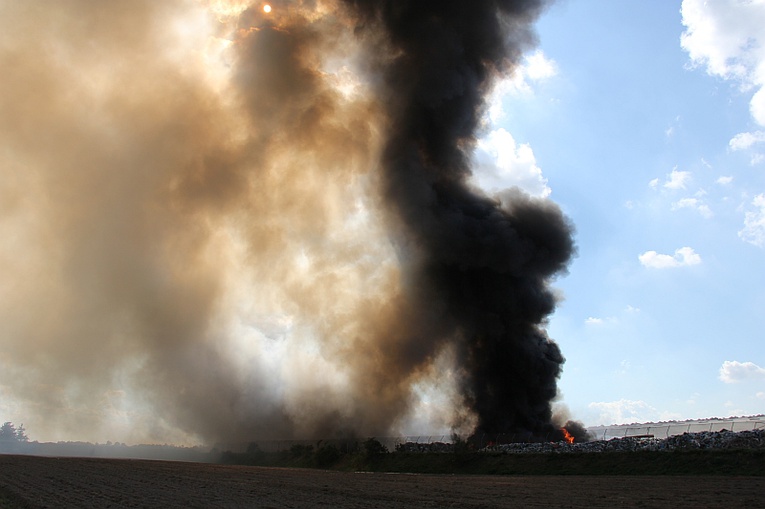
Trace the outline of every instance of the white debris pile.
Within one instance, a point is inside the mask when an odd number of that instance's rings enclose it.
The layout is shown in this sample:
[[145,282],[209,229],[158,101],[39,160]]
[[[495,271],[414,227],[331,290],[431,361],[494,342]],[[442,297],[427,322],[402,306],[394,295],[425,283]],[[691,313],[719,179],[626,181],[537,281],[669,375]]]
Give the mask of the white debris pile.
[[[724,430],[708,431],[678,435],[660,439],[651,437],[628,437],[577,443],[555,442],[535,442],[495,444],[479,449],[483,452],[498,452],[512,454],[575,453],[650,451],[665,451],[699,449],[765,449],[765,429],[759,429],[736,432]],[[455,451],[454,444],[441,442],[424,443],[406,442],[395,445],[396,452],[417,453],[450,453]],[[471,450],[471,444],[467,441],[466,447]]]
[[396,452],[417,453],[447,453],[454,452],[454,444],[450,443],[438,442],[426,443],[406,442],[404,443],[397,444],[395,448]]
[[663,440],[665,447],[669,449],[746,449],[765,448],[765,429],[752,430],[737,432],[722,430],[715,432],[689,433],[669,437]]
[[696,449],[765,449],[765,429],[759,429],[737,432],[723,430],[710,432],[686,433],[661,439],[646,437],[635,437],[615,438],[610,440],[575,443],[519,443],[492,445],[481,450],[488,452],[523,453],[587,453],[610,452],[647,451],[666,451]]

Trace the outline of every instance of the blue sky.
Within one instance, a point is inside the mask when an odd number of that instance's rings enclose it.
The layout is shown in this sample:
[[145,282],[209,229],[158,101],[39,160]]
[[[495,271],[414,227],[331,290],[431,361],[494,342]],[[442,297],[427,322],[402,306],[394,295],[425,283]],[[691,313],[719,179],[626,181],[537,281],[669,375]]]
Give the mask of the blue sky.
[[567,360],[559,388],[573,415],[589,425],[753,414],[765,412],[765,313],[765,197],[765,31],[765,3],[728,1],[620,2],[581,0],[557,2],[538,22],[539,43],[515,77],[497,91],[478,161],[503,157],[500,177],[479,165],[479,182],[490,189],[513,183],[557,201],[576,226],[577,255],[567,275],[556,282],[563,299],[549,325],[549,334],[559,343]]

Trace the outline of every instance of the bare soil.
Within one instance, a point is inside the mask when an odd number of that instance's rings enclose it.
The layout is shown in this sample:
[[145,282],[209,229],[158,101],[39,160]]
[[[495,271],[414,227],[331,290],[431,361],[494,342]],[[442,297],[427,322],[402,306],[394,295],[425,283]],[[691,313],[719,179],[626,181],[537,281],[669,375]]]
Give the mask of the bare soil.
[[765,508],[765,477],[702,476],[485,476],[360,473],[299,469],[273,468],[162,461],[40,457],[0,455],[0,508],[160,508],[412,508],[443,507],[476,508],[667,508],[732,507]]

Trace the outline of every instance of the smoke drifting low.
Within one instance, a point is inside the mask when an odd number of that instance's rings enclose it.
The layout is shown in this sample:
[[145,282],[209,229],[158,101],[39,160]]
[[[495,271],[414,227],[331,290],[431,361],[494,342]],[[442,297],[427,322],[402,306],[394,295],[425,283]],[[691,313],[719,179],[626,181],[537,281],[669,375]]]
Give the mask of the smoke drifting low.
[[0,0],[0,66],[11,71],[0,82],[0,320],[0,387],[6,407],[35,437],[141,441],[230,441],[257,438],[329,436],[340,430],[382,436],[419,417],[428,425],[470,431],[547,433],[554,428],[551,407],[564,357],[542,329],[556,302],[547,284],[564,269],[573,251],[570,225],[555,205],[511,190],[492,198],[469,186],[470,160],[487,93],[497,78],[509,74],[534,39],[530,26],[543,7],[540,1],[275,1],[267,14],[260,3],[208,0],[19,2]]

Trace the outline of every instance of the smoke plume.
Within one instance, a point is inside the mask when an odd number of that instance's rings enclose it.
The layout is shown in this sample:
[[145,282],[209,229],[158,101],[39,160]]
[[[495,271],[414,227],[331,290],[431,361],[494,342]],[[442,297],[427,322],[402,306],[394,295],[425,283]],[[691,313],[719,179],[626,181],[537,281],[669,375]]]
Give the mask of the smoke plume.
[[565,268],[573,250],[570,224],[554,204],[510,190],[492,198],[471,186],[469,163],[485,107],[484,97],[499,77],[507,76],[534,41],[531,25],[542,10],[544,1],[276,1],[266,13],[262,3],[231,0],[0,1],[0,66],[8,71],[0,82],[0,307],[0,391],[5,402],[0,409],[38,438],[182,442],[325,436],[341,431],[382,436],[427,413],[426,425],[492,432],[526,431],[542,435],[554,429],[551,407],[564,357],[543,328],[556,303],[548,283]]

